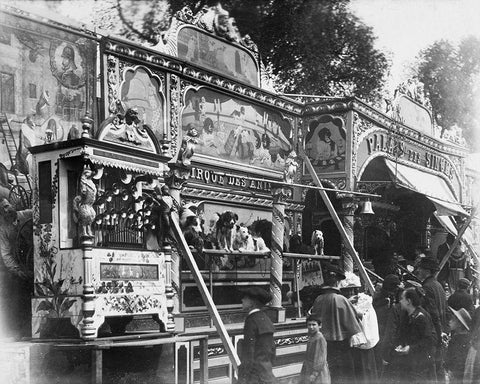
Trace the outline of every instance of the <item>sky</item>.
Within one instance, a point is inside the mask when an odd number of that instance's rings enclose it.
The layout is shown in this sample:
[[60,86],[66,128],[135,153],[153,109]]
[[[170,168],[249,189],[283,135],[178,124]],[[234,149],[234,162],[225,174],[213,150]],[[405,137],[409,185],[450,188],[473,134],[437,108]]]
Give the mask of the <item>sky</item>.
[[407,74],[405,68],[413,62],[418,53],[436,40],[446,39],[456,44],[463,38],[470,35],[480,37],[480,0],[352,0],[350,8],[365,24],[371,26],[377,38],[376,45],[381,50],[390,52],[392,56],[391,83],[396,84],[406,79]]
[[[455,43],[469,35],[480,37],[480,0],[351,0],[350,9],[367,25],[372,27],[377,38],[376,47],[388,53],[392,61],[391,76],[388,82],[388,88],[393,90],[397,85],[408,77],[408,65],[412,63],[420,51],[437,40],[447,39]],[[62,0],[59,8],[60,12],[82,22],[91,18],[91,11],[96,0]],[[29,4],[28,8],[33,12],[45,9],[44,0],[0,0],[0,2],[16,5],[22,5]],[[48,0],[52,2],[57,0]]]

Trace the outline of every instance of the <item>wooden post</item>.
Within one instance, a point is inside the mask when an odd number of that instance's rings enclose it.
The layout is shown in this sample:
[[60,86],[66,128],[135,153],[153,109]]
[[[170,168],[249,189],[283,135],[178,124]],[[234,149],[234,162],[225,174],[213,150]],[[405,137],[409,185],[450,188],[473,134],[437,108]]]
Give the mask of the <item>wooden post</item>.
[[[354,247],[353,244],[346,231],[325,190],[320,189],[319,193],[338,229],[342,238],[344,244],[358,266],[360,274],[366,286],[372,295],[374,294],[374,287],[361,261],[359,256]],[[315,184],[319,187],[323,187],[323,186],[310,161],[310,160],[301,149],[301,155],[308,170]]]
[[446,263],[454,250],[458,245],[460,242],[463,235],[470,224],[472,220],[476,213],[476,206],[472,211],[470,215],[465,222],[458,233],[457,237],[456,238],[452,245],[444,256],[439,265],[439,271],[434,275],[437,276]]
[[208,337],[204,337],[206,338],[201,338],[199,341],[199,371],[200,375],[199,380],[200,384],[208,384]]
[[269,306],[277,311],[277,321],[284,321],[282,302],[282,294],[281,290],[282,286],[283,268],[283,245],[285,212],[286,198],[291,196],[291,189],[281,186],[272,185],[273,202],[272,217],[272,233],[271,256],[270,288],[270,292],[272,296],[272,300]]
[[183,254],[187,262],[203,300],[213,320],[218,333],[222,341],[224,347],[230,359],[234,370],[237,371],[240,364],[240,360],[221,318],[219,313],[207,287],[190,249],[184,237],[180,227],[179,222],[171,218],[171,225],[174,233],[177,239],[179,249]]
[[103,349],[93,348],[91,354],[92,352],[92,372],[91,370],[92,375],[91,380],[92,380],[92,384],[102,384],[103,378],[102,370],[103,371],[102,367],[103,363]]

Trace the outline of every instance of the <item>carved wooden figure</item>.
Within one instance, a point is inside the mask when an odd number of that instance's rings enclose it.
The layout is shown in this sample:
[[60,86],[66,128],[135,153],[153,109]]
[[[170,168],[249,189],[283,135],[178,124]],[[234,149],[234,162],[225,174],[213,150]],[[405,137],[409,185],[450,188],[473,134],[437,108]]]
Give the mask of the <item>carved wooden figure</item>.
[[95,184],[92,179],[93,171],[89,168],[85,166],[79,181],[79,194],[73,199],[73,210],[74,220],[78,225],[80,232],[80,238],[93,238],[93,235],[91,227],[96,215],[93,205],[96,199],[97,189]]

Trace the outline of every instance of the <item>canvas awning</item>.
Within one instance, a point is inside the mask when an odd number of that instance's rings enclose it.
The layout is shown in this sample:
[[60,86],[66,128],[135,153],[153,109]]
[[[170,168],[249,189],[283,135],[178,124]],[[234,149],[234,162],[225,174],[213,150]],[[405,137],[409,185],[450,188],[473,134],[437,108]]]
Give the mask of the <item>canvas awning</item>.
[[452,191],[445,180],[439,176],[428,173],[390,160],[385,158],[384,160],[393,180],[405,188],[416,192],[422,194],[430,200],[435,206],[438,214],[444,216],[452,216],[461,215],[468,216],[468,214],[457,200]]

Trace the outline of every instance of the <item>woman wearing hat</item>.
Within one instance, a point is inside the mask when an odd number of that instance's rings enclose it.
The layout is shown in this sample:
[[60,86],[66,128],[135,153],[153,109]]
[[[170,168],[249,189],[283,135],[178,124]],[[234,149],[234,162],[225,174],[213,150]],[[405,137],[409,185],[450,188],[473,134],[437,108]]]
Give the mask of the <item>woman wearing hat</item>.
[[342,280],[339,285],[342,293],[352,304],[355,309],[358,318],[362,327],[366,342],[358,347],[352,349],[352,354],[354,359],[355,369],[355,376],[357,384],[364,383],[369,384],[377,381],[377,370],[373,348],[379,342],[379,335],[377,317],[372,304],[372,297],[362,292],[358,293],[361,287],[360,278],[352,272],[345,272],[346,279]]
[[461,384],[463,381],[465,364],[470,343],[470,332],[471,319],[470,315],[466,309],[460,308],[458,311],[451,307],[449,307],[452,314],[449,321],[449,325],[451,332],[451,337],[449,343],[445,361],[446,367],[449,373],[450,384]]
[[266,314],[260,309],[271,300],[271,295],[261,288],[253,286],[242,290],[242,306],[244,311],[248,313],[244,326],[244,336],[240,356],[241,364],[239,368],[238,379],[238,384],[270,384],[275,382],[275,377],[273,374],[273,362],[275,358],[274,327],[272,322]]
[[316,299],[311,310],[311,314],[321,319],[322,323],[322,328],[324,336],[327,341],[328,358],[328,363],[333,383],[351,383],[355,376],[354,364],[352,354],[352,347],[367,343],[362,328],[358,319],[354,308],[347,298],[342,295],[338,287],[339,282],[345,278],[344,273],[336,266],[329,264],[325,269],[324,284],[321,289],[320,294]]

